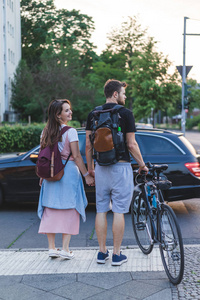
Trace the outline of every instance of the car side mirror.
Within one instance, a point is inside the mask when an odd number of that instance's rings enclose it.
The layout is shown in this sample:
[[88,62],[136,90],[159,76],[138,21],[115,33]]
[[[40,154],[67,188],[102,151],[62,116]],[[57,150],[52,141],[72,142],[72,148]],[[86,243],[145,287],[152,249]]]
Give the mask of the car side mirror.
[[30,160],[34,163],[36,164],[38,157],[38,152],[34,152],[36,153],[32,153],[30,156]]

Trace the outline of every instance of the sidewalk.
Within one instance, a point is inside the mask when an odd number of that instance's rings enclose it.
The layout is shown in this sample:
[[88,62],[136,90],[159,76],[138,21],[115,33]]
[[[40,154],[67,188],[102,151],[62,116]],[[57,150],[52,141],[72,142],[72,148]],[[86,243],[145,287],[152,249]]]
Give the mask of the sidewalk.
[[[200,245],[185,246],[185,273],[182,283],[177,287],[172,285],[169,281],[163,269],[158,247],[155,247],[153,251],[150,255],[146,256],[136,247],[129,247],[122,249],[124,254],[128,256],[128,262],[118,267],[111,266],[111,258],[103,265],[96,264],[96,258],[98,251],[96,248],[73,249],[75,254],[75,258],[71,260],[64,260],[60,258],[54,259],[49,259],[47,250],[42,249],[4,250],[0,250],[0,300],[27,300],[46,299],[51,300],[71,299],[75,300],[88,299],[94,300],[113,299],[117,300],[132,299],[158,300],[195,299],[200,299],[200,273],[199,269],[200,257]],[[110,255],[112,255],[112,249],[110,249]]]

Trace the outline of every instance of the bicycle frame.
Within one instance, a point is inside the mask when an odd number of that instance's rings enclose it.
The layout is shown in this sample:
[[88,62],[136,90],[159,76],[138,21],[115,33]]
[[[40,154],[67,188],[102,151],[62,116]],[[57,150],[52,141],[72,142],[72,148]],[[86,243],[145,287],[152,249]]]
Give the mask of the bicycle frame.
[[[145,201],[147,205],[148,210],[147,213],[149,214],[150,218],[151,225],[153,230],[153,235],[151,235],[150,231],[147,224],[145,224],[149,238],[151,244],[158,243],[158,244],[162,244],[162,242],[159,237],[158,234],[158,230],[156,229],[161,226],[160,221],[160,216],[162,203],[164,203],[164,199],[162,193],[163,192],[154,185],[153,190],[154,193],[159,193],[157,194],[161,197],[156,197],[156,218],[157,228],[155,225],[155,219],[151,205],[149,200],[149,196],[151,197],[153,197],[149,195],[148,188],[149,184],[145,182],[138,185],[137,188],[140,188],[140,198],[142,194],[144,197],[145,195]],[[140,206],[141,202],[139,202],[138,211],[139,213],[140,209]],[[159,228],[159,231],[161,231],[161,228]],[[161,202],[158,200],[161,199]],[[152,236],[154,237],[152,240]]]

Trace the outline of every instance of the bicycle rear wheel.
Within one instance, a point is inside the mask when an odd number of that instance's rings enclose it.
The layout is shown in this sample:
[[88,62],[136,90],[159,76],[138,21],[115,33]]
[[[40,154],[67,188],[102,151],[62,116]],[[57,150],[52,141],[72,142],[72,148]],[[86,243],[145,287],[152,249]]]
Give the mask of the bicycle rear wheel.
[[159,236],[161,243],[159,247],[162,260],[164,268],[168,277],[171,282],[175,285],[180,283],[183,277],[184,269],[184,253],[182,237],[179,225],[175,214],[169,205],[163,204],[162,206],[160,218]]
[[148,210],[146,202],[143,195],[142,194],[138,192],[134,192],[132,201],[131,206],[131,211],[132,223],[133,229],[137,243],[139,247],[144,254],[150,254],[153,248],[153,244],[151,241],[153,238],[153,232],[149,214],[148,215]]

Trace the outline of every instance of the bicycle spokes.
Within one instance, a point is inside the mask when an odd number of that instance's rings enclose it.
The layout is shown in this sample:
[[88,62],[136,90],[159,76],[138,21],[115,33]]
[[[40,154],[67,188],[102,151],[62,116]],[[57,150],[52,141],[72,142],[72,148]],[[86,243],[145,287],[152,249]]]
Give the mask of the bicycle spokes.
[[174,284],[178,284],[182,280],[184,268],[184,253],[182,239],[180,229],[176,218],[174,213],[172,209],[166,205],[163,205],[161,214],[160,227],[160,240],[161,238],[160,251],[162,260],[166,273],[170,280]]

